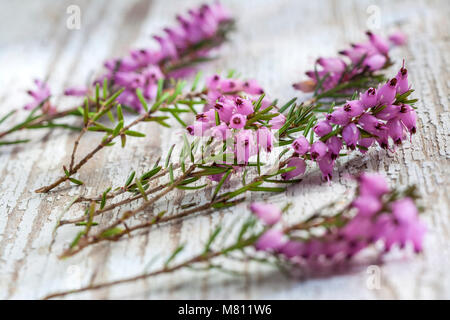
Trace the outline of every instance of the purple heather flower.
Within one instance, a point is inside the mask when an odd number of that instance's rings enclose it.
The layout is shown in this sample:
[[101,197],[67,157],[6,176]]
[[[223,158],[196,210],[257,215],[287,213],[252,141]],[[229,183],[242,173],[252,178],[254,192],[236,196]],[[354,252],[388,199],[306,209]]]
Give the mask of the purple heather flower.
[[360,152],[364,154],[368,151],[366,150],[371,147],[375,141],[375,139],[373,138],[363,138],[358,141],[358,146],[362,147],[363,148],[359,148]]
[[314,160],[321,160],[326,154],[328,149],[326,144],[320,140],[318,140],[312,144],[310,150],[311,158]]
[[373,32],[368,31],[367,34],[372,45],[382,54],[387,55],[389,51],[389,43],[383,38],[382,37],[372,33]]
[[366,58],[363,63],[366,67],[367,66],[370,71],[376,71],[382,69],[383,67],[386,63],[387,59],[385,55],[380,54],[376,54]]
[[362,105],[360,100],[350,100],[352,101],[347,101],[345,105],[343,106],[343,110],[348,114],[349,118],[352,118],[360,115],[363,113],[364,109]]
[[280,252],[288,258],[298,257],[303,255],[305,252],[306,246],[302,243],[298,241],[294,241],[288,240],[279,250]]
[[282,248],[286,241],[285,237],[282,231],[274,229],[268,229],[264,234],[260,236],[255,245],[255,246],[257,250],[268,251],[276,251],[281,248]]
[[249,158],[257,153],[257,150],[255,140],[253,134],[251,130],[240,130],[235,137],[235,154],[238,164],[244,164],[248,163]]
[[365,109],[375,106],[377,102],[377,93],[375,88],[370,88],[362,94],[360,98],[361,104]]
[[209,90],[213,90],[213,91],[218,89],[220,84],[220,80],[221,80],[220,76],[216,74],[215,74],[207,78],[206,79],[206,86]]
[[318,58],[317,63],[323,67],[324,71],[328,72],[339,73],[343,72],[345,70],[346,66],[345,62],[342,59],[338,58]]
[[394,118],[397,117],[401,109],[401,106],[397,105],[394,105],[390,104],[392,105],[387,105],[384,109],[379,112],[376,113],[376,117],[379,119],[385,120],[389,120]]
[[295,178],[300,175],[304,174],[304,173],[306,169],[306,164],[304,160],[300,158],[299,158],[294,157],[289,159],[287,164],[287,168],[292,167],[296,167],[293,170],[286,172],[281,175],[283,180],[290,180]]
[[315,126],[314,127],[314,132],[320,137],[321,137],[326,135],[332,131],[332,126],[327,122],[329,121],[321,121]]
[[408,91],[409,90],[408,75],[407,69],[404,67],[402,67],[396,76],[397,82],[398,84],[397,89],[397,93],[402,94]]
[[[24,109],[29,110],[33,109],[37,107],[51,96],[51,94],[49,86],[44,82],[38,79],[34,79],[34,84],[36,85],[36,89],[34,90],[28,90],[27,92],[33,99],[33,101],[24,106]],[[54,109],[50,107],[48,111],[52,111]],[[43,108],[43,111],[45,111],[45,108]]]
[[206,122],[199,121],[195,121],[193,125],[191,125],[186,128],[189,134],[194,136],[198,136],[202,137],[205,136],[207,131],[211,128],[211,124]]
[[310,145],[308,141],[304,136],[301,136],[294,140],[294,141],[291,146],[294,149],[297,154],[302,155],[303,155],[309,151],[310,147]]
[[246,116],[252,114],[254,111],[254,107],[251,101],[244,99],[240,97],[236,97],[235,100],[236,109],[238,113]]
[[328,181],[330,181],[332,178],[333,169],[334,165],[334,161],[332,158],[331,154],[327,154],[324,156],[319,160],[318,161],[319,168],[322,173],[323,178]]
[[257,81],[253,79],[249,79],[249,80],[244,81],[243,86],[243,91],[248,94],[255,95],[260,95],[264,93],[264,91]]
[[85,96],[88,92],[88,88],[84,87],[72,87],[64,90],[64,95],[69,96]]
[[343,107],[339,107],[341,108],[337,108],[331,113],[331,117],[330,121],[335,124],[341,125],[345,125],[350,121],[350,117],[348,113],[345,111]]
[[230,127],[236,129],[241,129],[245,126],[247,118],[244,115],[237,113],[233,115],[230,120]]
[[233,111],[233,107],[231,104],[227,103],[218,102],[212,107],[218,112],[220,120],[224,122],[229,122],[231,118]]
[[257,142],[258,148],[262,148],[263,149],[267,152],[271,152],[272,150],[274,137],[272,132],[271,131],[271,130],[266,127],[262,127],[257,130],[256,135],[257,133]]
[[330,154],[331,159],[334,160],[338,158],[340,151],[342,147],[342,141],[339,137],[335,136],[331,136],[326,142],[327,148],[328,146],[328,151]]
[[342,135],[343,138],[346,143],[347,147],[353,150],[355,149],[357,141],[359,140],[359,136],[360,136],[359,130],[355,124],[354,123],[350,123],[343,128]]
[[396,119],[392,119],[387,122],[388,132],[389,135],[393,140],[395,144],[401,144],[404,137],[403,125],[402,124],[400,120]]
[[367,113],[365,113],[359,118],[358,123],[364,130],[374,135],[379,135],[383,132],[382,131],[386,130],[386,125],[374,116]]
[[402,46],[400,45],[405,45],[407,41],[407,37],[406,36],[403,32],[399,31],[398,31],[396,32],[395,32],[389,36],[389,40],[395,45]]
[[242,91],[242,81],[237,79],[224,79],[220,80],[220,88],[222,92],[227,93]]
[[273,118],[269,121],[270,126],[271,124],[271,129],[279,129],[283,126],[286,121],[286,117],[282,114],[279,114],[279,115]]
[[398,116],[401,121],[411,134],[414,134],[416,131],[416,122],[417,118],[415,110],[410,106],[409,105],[405,105],[401,108],[409,111],[403,112],[401,111]]
[[259,202],[253,202],[250,206],[250,210],[263,222],[267,225],[271,225],[275,224],[280,220],[282,212],[281,211],[278,207],[272,204],[270,204]]
[[385,104],[391,104],[394,102],[396,94],[397,86],[397,79],[395,78],[390,79],[387,83],[380,87],[378,91],[377,98],[378,103],[382,105]]
[[211,130],[211,135],[215,138],[219,140],[226,141],[227,139],[232,137],[232,133],[227,124],[222,122],[220,125],[212,127]]
[[379,197],[390,191],[389,187],[386,180],[383,176],[379,174],[369,173],[364,173],[358,177],[359,183],[359,194],[362,196],[368,196]]
[[381,210],[382,206],[382,204],[380,200],[376,197],[372,196],[360,196],[352,202],[352,206],[358,209],[358,214],[367,217],[373,216],[376,213]]

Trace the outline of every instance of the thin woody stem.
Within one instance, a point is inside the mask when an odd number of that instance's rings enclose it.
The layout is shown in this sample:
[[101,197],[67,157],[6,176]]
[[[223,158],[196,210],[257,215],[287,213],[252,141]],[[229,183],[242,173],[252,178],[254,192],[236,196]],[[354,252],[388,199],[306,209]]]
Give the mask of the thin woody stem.
[[199,254],[189,259],[170,267],[166,265],[160,269],[149,273],[145,273],[132,277],[114,281],[91,285],[77,289],[60,292],[48,295],[42,299],[46,300],[58,297],[62,297],[71,294],[77,293],[109,287],[125,283],[127,283],[152,277],[162,274],[172,273],[181,269],[195,264],[209,261],[220,256],[223,256],[234,250],[240,250],[245,247],[251,246],[258,237],[253,236],[227,247],[219,251],[211,251]]

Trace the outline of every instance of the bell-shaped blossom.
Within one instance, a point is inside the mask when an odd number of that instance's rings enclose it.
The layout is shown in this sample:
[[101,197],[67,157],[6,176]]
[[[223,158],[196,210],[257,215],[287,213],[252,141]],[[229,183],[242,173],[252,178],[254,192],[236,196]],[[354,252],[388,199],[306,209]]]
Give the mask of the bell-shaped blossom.
[[259,202],[253,202],[250,206],[250,210],[262,221],[267,225],[271,225],[276,224],[281,218],[282,211],[276,206],[272,204],[265,203]]

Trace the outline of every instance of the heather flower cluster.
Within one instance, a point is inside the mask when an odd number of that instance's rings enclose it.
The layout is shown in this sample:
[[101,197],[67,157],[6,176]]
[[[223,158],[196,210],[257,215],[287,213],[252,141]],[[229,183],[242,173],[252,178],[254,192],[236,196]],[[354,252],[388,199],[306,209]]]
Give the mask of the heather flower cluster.
[[347,101],[343,106],[335,107],[333,111],[325,115],[325,119],[317,123],[313,128],[315,135],[320,138],[312,144],[302,135],[291,144],[294,154],[287,165],[297,169],[284,174],[284,179],[291,179],[305,172],[306,166],[305,159],[316,161],[325,179],[331,179],[335,161],[339,156],[344,145],[350,151],[358,148],[361,153],[365,153],[369,148],[376,143],[384,149],[390,149],[390,140],[397,146],[407,137],[406,133],[414,134],[416,130],[416,113],[414,108],[407,103],[415,100],[407,100],[408,95],[413,91],[409,89],[407,69],[403,66],[399,71],[396,76],[377,88],[370,88],[360,95],[359,99]]
[[[141,103],[136,93],[137,88],[141,90],[146,100],[151,101],[156,98],[159,79],[180,78],[185,77],[195,70],[193,64],[207,59],[211,50],[218,47],[225,39],[225,28],[229,27],[232,20],[230,14],[218,1],[210,5],[205,4],[198,8],[189,10],[187,14],[176,16],[179,25],[164,29],[165,35],[161,36],[157,35],[153,37],[159,44],[159,48],[155,50],[149,49],[132,50],[127,56],[119,59],[114,59],[104,62],[107,72],[95,81],[101,84],[105,79],[116,87],[125,89],[117,99],[118,103],[131,107],[139,112],[143,110]],[[86,94],[82,90],[78,90],[77,94]]]
[[[319,92],[326,91],[336,87],[339,83],[344,83],[357,78],[357,77],[383,69],[390,61],[389,55],[390,45],[389,41],[380,36],[368,31],[367,33],[368,41],[360,43],[352,44],[350,48],[338,52],[347,58],[348,62],[341,58],[337,57],[324,58],[324,57],[317,59],[317,63],[322,69],[307,71],[306,75],[311,79],[299,82],[293,85],[295,89],[305,92],[310,92],[316,90],[320,82],[320,88]],[[406,41],[405,37],[401,32],[397,32],[388,38],[393,45],[403,45]]]
[[271,152],[274,142],[274,134],[286,121],[285,116],[272,110],[273,106],[270,100],[263,95],[264,91],[256,80],[246,80],[223,78],[216,74],[206,80],[207,102],[202,113],[197,114],[195,123],[187,127],[188,133],[195,136],[209,137],[226,142],[226,150],[234,154],[230,164],[247,164],[250,158],[260,151]]
[[422,251],[424,235],[426,231],[425,225],[419,220],[419,213],[413,198],[405,196],[394,199],[385,178],[377,174],[364,174],[358,177],[359,187],[358,195],[344,214],[329,217],[319,226],[327,230],[320,236],[310,234],[299,236],[299,231],[309,229],[303,224],[282,230],[275,226],[281,219],[281,210],[271,204],[253,203],[250,208],[263,224],[267,226],[267,230],[261,235],[255,244],[256,249],[279,254],[294,261],[303,261],[312,262],[322,258],[329,259],[350,258],[370,246],[381,242],[385,252],[390,251],[392,247],[396,245],[403,249],[407,244],[411,244],[416,252]]

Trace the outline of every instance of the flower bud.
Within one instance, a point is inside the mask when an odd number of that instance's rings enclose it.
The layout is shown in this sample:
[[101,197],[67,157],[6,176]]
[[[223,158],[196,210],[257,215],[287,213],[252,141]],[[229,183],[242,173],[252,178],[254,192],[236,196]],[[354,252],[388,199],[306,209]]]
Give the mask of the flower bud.
[[355,124],[351,123],[344,127],[344,128],[342,132],[342,136],[344,140],[346,143],[347,147],[353,150],[355,149],[357,141],[358,141],[360,135],[359,130]]
[[350,100],[352,101],[347,101],[347,102],[343,107],[344,111],[349,115],[349,118],[352,118],[360,115],[363,113],[364,109],[360,101],[361,100]]
[[335,124],[341,125],[345,125],[349,122],[350,118],[348,113],[341,107],[336,109],[331,113],[331,117],[330,121]]
[[335,136],[331,136],[326,142],[327,148],[328,146],[328,151],[330,154],[331,159],[334,160],[338,158],[340,151],[342,147],[342,143],[341,139]]
[[253,202],[250,206],[250,210],[262,221],[267,225],[271,225],[275,224],[280,220],[282,212],[281,211],[278,207],[272,204],[268,204],[260,202]]
[[281,175],[283,180],[290,180],[298,176],[303,174],[306,170],[306,164],[304,160],[300,158],[292,157],[294,158],[290,158],[287,164],[287,167],[296,167],[293,170],[286,172]]
[[308,141],[304,136],[301,136],[294,140],[294,141],[291,146],[295,151],[297,153],[300,155],[303,155],[310,150],[310,145]]
[[377,101],[377,93],[375,88],[370,88],[362,94],[360,99],[361,103],[361,105],[366,109],[375,106]]
[[326,154],[328,149],[325,143],[319,140],[312,144],[310,151],[311,157],[314,160],[319,160],[323,158]]
[[403,135],[403,126],[400,120],[398,119],[392,119],[387,122],[388,132],[389,135],[393,140],[395,144],[400,144],[402,143]]
[[320,137],[324,136],[331,132],[332,130],[332,128],[328,121],[321,121],[315,126],[314,127],[314,132]]
[[397,86],[397,79],[393,78],[390,80],[385,84],[379,88],[377,96],[377,100],[378,104],[382,105],[387,104],[391,104],[394,102],[396,94]]

